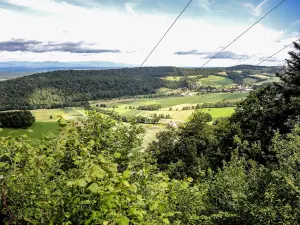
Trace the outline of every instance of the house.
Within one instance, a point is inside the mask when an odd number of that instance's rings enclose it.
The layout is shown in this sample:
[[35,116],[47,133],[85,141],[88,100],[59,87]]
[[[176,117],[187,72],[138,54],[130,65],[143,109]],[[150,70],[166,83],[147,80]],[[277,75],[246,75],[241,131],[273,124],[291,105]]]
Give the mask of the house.
[[177,122],[172,121],[170,123],[169,121],[169,126],[173,127],[174,128],[178,128],[177,124],[175,123]]

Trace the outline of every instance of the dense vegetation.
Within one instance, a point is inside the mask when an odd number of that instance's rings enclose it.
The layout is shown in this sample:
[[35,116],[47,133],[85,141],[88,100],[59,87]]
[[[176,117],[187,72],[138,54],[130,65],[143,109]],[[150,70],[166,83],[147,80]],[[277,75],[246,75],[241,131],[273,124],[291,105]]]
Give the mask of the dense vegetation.
[[30,111],[15,111],[11,112],[0,112],[0,128],[22,128],[24,129],[30,127],[35,122],[35,118],[34,117]]
[[256,224],[300,224],[300,61],[300,44],[295,44],[296,52],[291,52],[287,68],[278,75],[283,83],[268,85],[252,92],[243,102],[239,103],[233,116],[227,119],[219,119],[210,126],[211,116],[199,110],[195,111],[188,122],[178,128],[170,126],[157,136],[157,140],[152,143],[146,151],[141,151],[143,130],[134,120],[129,123],[124,123],[95,111],[90,111],[87,119],[77,122],[60,121],[61,126],[61,135],[57,137],[49,135],[42,140],[33,141],[25,136],[19,138],[7,137],[0,137],[0,184],[2,189],[0,219],[0,224],[116,224],[120,225],[139,224],[237,224],[251,225]]

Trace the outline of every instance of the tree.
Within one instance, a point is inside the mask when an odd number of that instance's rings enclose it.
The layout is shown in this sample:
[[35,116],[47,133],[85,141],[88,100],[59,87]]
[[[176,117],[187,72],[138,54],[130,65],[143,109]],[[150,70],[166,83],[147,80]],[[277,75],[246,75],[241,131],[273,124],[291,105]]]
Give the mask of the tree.
[[0,115],[0,122],[2,127],[7,128],[22,128],[24,129],[30,127],[35,122],[35,118],[30,111],[15,111],[11,112],[1,112]]
[[299,72],[300,65],[299,54],[300,50],[299,45],[295,43],[296,52],[289,52],[291,59],[287,60],[288,65],[285,71],[281,74],[276,74],[282,79],[282,83],[278,84],[271,84],[253,92],[241,103],[239,103],[234,114],[230,119],[231,123],[237,127],[236,131],[243,142],[247,141],[249,145],[259,145],[262,149],[258,151],[252,151],[252,148],[244,149],[242,154],[246,154],[250,158],[264,164],[273,163],[277,162],[276,156],[268,149],[272,139],[277,131],[281,134],[288,134],[300,120],[300,92],[299,81],[300,77]]
[[0,186],[2,195],[0,207],[0,224],[7,224],[104,224],[170,224],[169,219],[173,214],[169,211],[168,200],[171,196],[176,196],[176,187],[186,186],[185,182],[180,183],[171,181],[165,174],[152,172],[153,170],[145,160],[145,155],[139,150],[142,129],[135,125],[125,125],[114,121],[95,112],[91,112],[87,120],[81,121],[84,127],[77,127],[70,123],[63,129],[60,137],[49,136],[42,140],[37,142],[24,136],[19,138],[9,137],[0,137],[0,169],[1,173]]
[[297,96],[299,96],[300,90],[300,44],[296,42],[294,42],[294,47],[296,51],[296,52],[293,51],[289,52],[290,59],[286,59],[287,65],[287,66],[283,72],[276,73],[278,74],[276,75],[283,81],[280,85],[284,90],[284,95],[287,102],[290,102],[292,97]]
[[167,130],[162,132],[157,135],[157,141],[155,141],[149,146],[148,151],[152,153],[153,157],[157,159],[157,163],[160,170],[168,171],[169,176],[178,179],[189,177],[198,178],[201,168],[207,168],[207,161],[205,156],[214,142],[213,131],[212,127],[208,123],[212,117],[208,114],[200,111],[195,111],[189,119],[189,121],[177,130],[168,126]]

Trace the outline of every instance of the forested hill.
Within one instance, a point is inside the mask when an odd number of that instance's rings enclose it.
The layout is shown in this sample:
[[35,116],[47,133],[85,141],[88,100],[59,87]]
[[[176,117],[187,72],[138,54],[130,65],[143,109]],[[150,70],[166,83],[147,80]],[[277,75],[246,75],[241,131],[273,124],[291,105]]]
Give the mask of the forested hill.
[[0,110],[26,109],[30,109],[50,107],[77,106],[82,106],[85,101],[126,96],[155,93],[158,88],[165,86],[165,81],[160,77],[171,76],[186,76],[200,74],[204,77],[216,73],[226,71],[233,71],[229,68],[204,68],[206,69],[192,68],[162,67],[145,67],[141,68],[129,68],[102,70],[61,70],[36,74],[6,81],[0,82]]

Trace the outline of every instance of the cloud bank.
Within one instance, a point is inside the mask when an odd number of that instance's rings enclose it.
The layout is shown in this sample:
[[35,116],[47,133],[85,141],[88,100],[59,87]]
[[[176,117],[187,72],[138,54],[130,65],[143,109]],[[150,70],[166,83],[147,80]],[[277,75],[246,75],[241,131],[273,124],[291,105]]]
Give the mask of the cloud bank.
[[17,52],[17,51],[26,52],[40,53],[51,52],[59,52],[80,53],[78,54],[87,53],[121,53],[121,50],[101,49],[93,48],[94,44],[86,43],[82,42],[63,42],[59,43],[53,42],[47,42],[45,43],[40,41],[32,40],[16,39],[15,39],[8,41],[0,42],[0,51]]
[[[239,59],[243,60],[250,59],[251,57],[251,56],[243,54],[236,54],[232,52],[228,51],[223,51],[214,58],[219,59]],[[194,55],[205,56],[202,58],[210,58],[216,55],[219,52],[201,52],[196,50],[192,50],[190,51],[179,51],[174,53],[174,54],[179,55]]]

